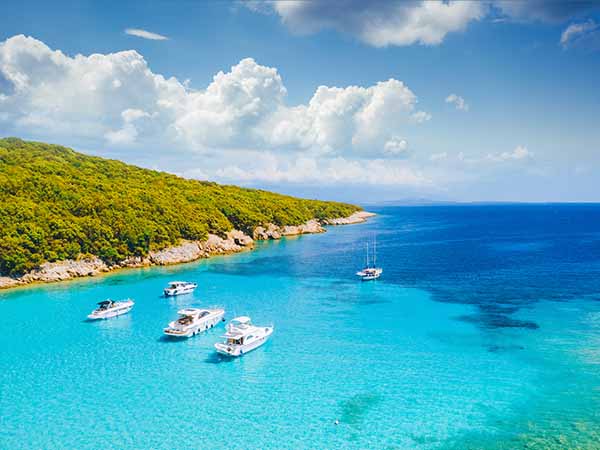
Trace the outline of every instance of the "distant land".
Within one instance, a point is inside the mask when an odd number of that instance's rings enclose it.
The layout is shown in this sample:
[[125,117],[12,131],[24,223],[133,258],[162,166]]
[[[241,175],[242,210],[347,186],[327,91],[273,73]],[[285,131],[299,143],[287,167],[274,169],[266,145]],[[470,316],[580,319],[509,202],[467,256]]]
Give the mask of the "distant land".
[[460,204],[459,202],[448,200],[437,200],[426,198],[404,198],[402,199],[381,201],[375,202],[370,202],[366,203],[367,205],[380,206],[416,206],[439,205],[451,205]]
[[381,201],[377,202],[366,202],[362,204],[365,206],[377,206],[379,207],[394,206],[402,207],[400,206],[483,206],[488,205],[492,206],[511,205],[561,205],[570,204],[574,205],[583,204],[598,204],[599,202],[589,201],[591,202],[579,201],[565,202],[547,201],[531,202],[509,201],[464,201],[438,200],[423,198],[408,198],[406,199]]
[[12,138],[0,139],[0,287],[9,287],[35,281],[53,281],[94,274],[123,267],[178,263],[218,254],[240,251],[251,246],[256,239],[276,239],[282,236],[325,231],[321,225],[362,222],[368,216],[360,207],[345,203],[302,199],[261,190],[244,188],[182,178],[171,174],[141,168],[118,161],[89,156],[61,146]]

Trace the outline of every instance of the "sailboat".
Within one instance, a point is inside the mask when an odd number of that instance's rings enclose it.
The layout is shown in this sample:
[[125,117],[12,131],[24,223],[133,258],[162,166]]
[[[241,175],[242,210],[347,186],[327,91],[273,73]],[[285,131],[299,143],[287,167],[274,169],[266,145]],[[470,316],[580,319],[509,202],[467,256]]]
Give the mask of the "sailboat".
[[383,269],[376,266],[376,238],[373,244],[373,265],[370,264],[369,253],[369,245],[367,241],[366,248],[366,267],[360,271],[355,274],[360,277],[362,281],[368,281],[377,279],[382,275]]

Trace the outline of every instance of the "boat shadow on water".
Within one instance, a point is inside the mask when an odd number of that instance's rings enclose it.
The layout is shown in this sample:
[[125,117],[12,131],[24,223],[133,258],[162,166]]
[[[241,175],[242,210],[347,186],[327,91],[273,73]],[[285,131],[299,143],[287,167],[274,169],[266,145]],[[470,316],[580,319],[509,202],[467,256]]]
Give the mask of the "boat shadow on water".
[[211,352],[206,358],[204,361],[205,363],[214,364],[231,363],[237,360],[239,358],[224,355],[220,354],[219,353],[215,351],[216,352]]
[[174,338],[163,334],[156,339],[157,342],[169,344],[174,343],[178,343],[180,344],[186,340],[188,339],[186,337],[185,339],[179,338]]

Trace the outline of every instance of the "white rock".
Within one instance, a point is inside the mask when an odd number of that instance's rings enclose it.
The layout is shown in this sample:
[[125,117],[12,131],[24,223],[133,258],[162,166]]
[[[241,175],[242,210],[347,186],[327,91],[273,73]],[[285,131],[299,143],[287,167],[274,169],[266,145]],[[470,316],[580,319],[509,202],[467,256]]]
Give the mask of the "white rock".
[[149,258],[152,263],[159,265],[166,265],[192,261],[202,257],[203,253],[196,241],[184,241],[182,244],[157,251],[153,251],[149,252]]
[[330,219],[325,220],[324,223],[327,225],[343,225],[359,223],[365,222],[368,218],[376,215],[377,214],[365,211],[358,211],[347,217]]

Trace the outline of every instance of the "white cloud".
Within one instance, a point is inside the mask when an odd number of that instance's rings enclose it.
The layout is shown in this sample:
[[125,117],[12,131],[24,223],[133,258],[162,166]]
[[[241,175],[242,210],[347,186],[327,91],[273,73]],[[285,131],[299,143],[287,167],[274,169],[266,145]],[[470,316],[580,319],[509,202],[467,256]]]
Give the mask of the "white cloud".
[[408,156],[408,144],[406,140],[394,137],[386,142],[384,145],[384,153],[388,155],[395,156],[403,156],[401,155]]
[[432,118],[431,114],[428,113],[423,111],[418,111],[413,114],[412,115],[412,119],[417,123],[422,123],[428,121]]
[[507,163],[512,163],[533,161],[534,157],[534,153],[528,150],[526,146],[519,145],[512,150],[498,153],[488,153],[482,156],[478,155],[472,156],[468,156],[463,152],[459,152],[457,156],[458,161],[465,164],[482,166],[485,165],[495,165]]
[[99,154],[121,152],[118,157],[145,165],[147,161],[188,176],[225,181],[257,183],[297,183],[399,186],[435,188],[434,181],[460,177],[449,172],[477,160],[493,171],[494,162],[530,160],[531,154],[524,146],[501,154],[451,160],[445,152],[419,157],[415,142],[419,142],[417,129],[432,116],[419,108],[417,95],[400,80],[391,79],[368,86],[319,86],[308,102],[296,105],[286,104],[287,91],[277,68],[262,66],[250,58],[243,59],[226,71],[218,72],[204,89],[192,89],[190,82],[152,72],[142,55],[135,51],[71,56],[50,48],[38,40],[20,35],[0,42],[0,126],[6,134],[22,135],[90,149],[104,149]]
[[494,162],[501,162],[512,161],[527,160],[532,159],[534,155],[526,147],[522,146],[518,146],[510,152],[503,152],[499,154],[488,154],[487,159]]
[[464,99],[464,98],[455,94],[450,94],[445,100],[446,103],[449,103],[454,104],[457,110],[461,110],[466,112],[469,111],[469,106]]
[[326,0],[313,0],[311,1],[274,1],[263,4],[258,8],[255,2],[250,2],[246,5],[254,11],[265,12],[268,4],[280,17],[283,23],[293,31],[299,33],[313,33],[323,29],[334,29],[357,37],[368,44],[379,47],[394,45],[402,46],[414,44],[435,45],[440,44],[448,33],[464,30],[469,22],[482,18],[487,7],[483,2],[449,1],[445,2],[414,0],[397,1],[375,0],[340,0],[333,2]]
[[560,39],[560,45],[565,49],[575,47],[581,47],[583,46],[595,48],[600,46],[600,25],[590,19],[587,22],[570,24],[563,32]]
[[127,145],[134,144],[138,136],[138,129],[134,123],[140,119],[152,117],[149,113],[138,109],[127,109],[121,112],[121,116],[123,120],[123,125],[120,129],[112,131],[107,131],[104,136],[109,143],[111,144],[127,146]]
[[[262,128],[263,138],[274,146],[302,148],[315,153],[342,153],[366,156],[381,154],[391,154],[391,141],[398,141],[397,136],[423,120],[417,118],[427,113],[416,111],[417,96],[399,80],[391,79],[367,88],[352,86],[344,88],[320,86],[307,105],[302,105],[292,108],[280,107],[277,112],[268,119]],[[398,144],[394,149],[399,150]]]
[[223,181],[234,180],[249,183],[257,182],[271,184],[287,183],[331,185],[335,184],[352,185],[371,185],[420,187],[433,185],[432,181],[420,171],[411,167],[403,161],[378,159],[370,160],[351,160],[343,157],[327,158],[299,157],[291,160],[278,157],[268,153],[259,155],[246,166],[236,165],[230,165],[216,171],[216,179]]
[[283,23],[293,32],[301,34],[312,34],[322,30],[331,29],[353,36],[366,43],[377,47],[414,45],[440,45],[448,34],[464,30],[469,23],[489,17],[494,23],[509,21],[558,23],[600,8],[598,2],[591,1],[505,0],[468,1],[404,0],[400,1],[378,0],[266,0],[264,1],[243,1],[243,5],[256,12],[266,14],[273,13],[278,15]]
[[307,104],[292,106],[286,104],[287,91],[276,68],[263,66],[248,57],[232,67],[229,72],[218,72],[205,90],[192,90],[187,83],[152,72],[142,55],[132,50],[109,54],[77,55],[73,57],[49,48],[43,42],[19,34],[0,43],[0,76],[8,87],[1,94],[0,103],[5,113],[0,119],[16,133],[35,129],[38,134],[44,137],[76,139],[132,148],[161,148],[202,151],[244,148],[361,157],[403,157],[413,129],[432,116],[417,109],[417,97],[403,82],[391,79],[366,87],[357,86],[337,87],[320,86]]
[[151,40],[168,40],[169,38],[163,35],[145,30],[141,29],[132,28],[128,28],[125,30],[125,34],[126,34],[146,39]]
[[448,156],[447,152],[439,152],[441,153],[437,153],[430,155],[429,160],[433,162],[438,161],[442,161],[447,159],[449,157]]

